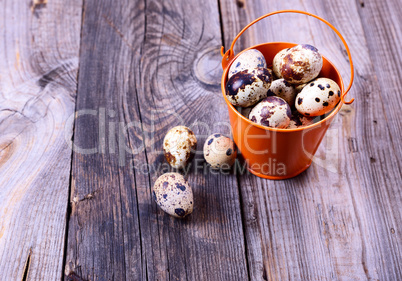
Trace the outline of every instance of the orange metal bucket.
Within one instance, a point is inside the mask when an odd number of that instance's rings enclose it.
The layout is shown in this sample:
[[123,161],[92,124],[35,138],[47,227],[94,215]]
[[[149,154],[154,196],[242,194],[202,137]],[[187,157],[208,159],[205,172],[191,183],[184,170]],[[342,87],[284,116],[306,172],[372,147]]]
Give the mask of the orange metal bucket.
[[[344,98],[352,86],[354,75],[353,65],[349,49],[342,35],[327,21],[315,15],[303,11],[293,10],[282,10],[267,14],[255,20],[246,26],[235,38],[230,48],[226,53],[221,48],[223,73],[221,83],[222,92],[228,108],[231,126],[234,140],[242,155],[250,172],[262,178],[275,179],[284,179],[293,177],[301,173],[311,165],[313,157],[331,122],[344,103],[348,104],[352,103],[354,99],[350,101],[346,102]],[[351,79],[349,85],[345,91],[341,76],[333,64],[323,56],[323,66],[319,77],[327,77],[337,82],[341,90],[341,100],[335,108],[327,117],[320,121],[309,126],[293,129],[279,129],[262,126],[252,122],[239,113],[226,97],[225,88],[227,80],[227,76],[231,63],[243,52],[250,49],[258,49],[265,57],[267,62],[271,62],[278,51],[283,49],[295,46],[295,43],[276,42],[266,43],[250,47],[244,50],[236,56],[234,56],[233,49],[234,44],[243,32],[255,23],[264,18],[278,13],[298,13],[308,15],[316,18],[324,22],[334,30],[342,41],[348,54],[351,70]]]

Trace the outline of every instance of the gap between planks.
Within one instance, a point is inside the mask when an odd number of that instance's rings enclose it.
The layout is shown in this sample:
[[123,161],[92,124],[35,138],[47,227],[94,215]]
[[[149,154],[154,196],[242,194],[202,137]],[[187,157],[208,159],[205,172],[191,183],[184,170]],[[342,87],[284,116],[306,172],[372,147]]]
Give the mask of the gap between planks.
[[[71,202],[72,182],[73,160],[74,154],[74,150],[71,148],[70,167],[69,182],[67,199],[66,222],[64,238],[63,257],[61,272],[61,279],[62,281],[66,275],[70,280],[70,275],[75,273],[71,272],[65,272],[67,259],[68,238],[69,224],[70,218],[72,210]],[[79,83],[80,64],[81,50],[81,45],[83,34],[83,29],[85,17],[85,1],[87,0],[82,0],[81,20],[80,31],[80,43],[79,41],[80,46],[78,54],[78,66],[76,78],[77,83],[76,84],[76,93],[74,101],[74,115],[76,114],[77,108],[78,87]],[[75,128],[76,122],[76,118],[74,118],[73,126],[72,127],[72,131],[71,142],[74,143]]]

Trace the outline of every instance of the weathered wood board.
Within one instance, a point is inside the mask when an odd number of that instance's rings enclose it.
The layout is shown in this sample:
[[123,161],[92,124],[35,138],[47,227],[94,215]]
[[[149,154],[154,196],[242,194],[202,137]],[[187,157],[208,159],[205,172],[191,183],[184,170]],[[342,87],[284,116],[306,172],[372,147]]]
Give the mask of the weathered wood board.
[[61,280],[63,269],[63,260],[66,226],[66,214],[68,201],[71,153],[68,143],[72,136],[72,122],[67,122],[74,112],[81,22],[81,1],[70,1],[66,6],[63,1],[53,0],[48,3],[35,5],[27,1],[0,1],[0,169],[0,280]]
[[[138,1],[85,1],[77,107],[78,112],[86,109],[89,114],[76,120],[74,142],[80,148],[96,148],[97,152],[86,154],[75,150],[73,158],[72,191],[72,211],[70,219],[65,274],[73,272],[84,279],[97,280],[247,280],[246,259],[236,176],[214,175],[193,169],[188,178],[196,197],[194,214],[184,220],[173,219],[157,208],[151,196],[151,185],[162,172],[158,167],[166,163],[161,152],[163,137],[169,128],[181,124],[190,126],[197,135],[199,152],[193,162],[201,162],[203,142],[209,132],[203,125],[212,126],[217,118],[227,121],[226,110],[219,94],[219,47],[221,43],[217,2],[210,1],[203,3],[183,1],[171,2],[154,1],[145,5]],[[214,63],[218,78],[210,75],[210,62]]]
[[[402,152],[400,111],[402,103],[399,89],[402,85],[401,6],[398,1],[266,1],[256,0],[160,1],[94,0],[61,2],[57,0],[10,1],[0,0],[0,239],[0,280],[197,280],[402,280],[401,224],[402,220],[401,170]],[[280,181],[263,180],[251,175],[235,173],[224,174],[214,173],[205,166],[202,153],[203,144],[208,135],[216,132],[230,134],[228,113],[220,91],[221,67],[219,49],[222,44],[227,48],[240,30],[252,20],[268,12],[281,9],[300,9],[319,15],[331,22],[344,36],[351,50],[355,68],[355,81],[349,96],[356,99],[352,105],[343,107],[328,131],[310,168],[295,179]],[[170,170],[162,154],[162,140],[167,131],[175,125],[188,125],[197,135],[198,149],[189,169],[183,172],[193,187],[195,196],[195,213],[183,220],[173,219],[158,209],[151,196],[151,187],[159,175]],[[235,52],[258,43],[281,41],[313,44],[335,64],[347,85],[350,78],[349,62],[344,48],[335,33],[318,20],[301,15],[276,15],[257,24],[244,34],[235,45]]]
[[[375,66],[369,57],[376,57],[377,47],[371,34],[372,30],[367,20],[372,19],[371,14],[376,14],[377,23],[381,18],[396,18],[397,8],[393,9],[395,16],[385,17],[387,9],[346,1],[329,2],[313,1],[288,1],[284,3],[259,1],[247,2],[236,6],[228,1],[221,1],[223,15],[231,15],[223,19],[225,45],[229,46],[236,33],[249,22],[267,12],[282,9],[295,9],[306,10],[324,17],[339,29],[349,44],[354,60],[356,75],[354,85],[350,95],[356,98],[355,103],[342,109],[336,122],[332,125],[316,155],[322,159],[316,159],[308,171],[293,179],[279,182],[262,180],[253,176],[239,177],[245,222],[248,260],[252,280],[322,280],[355,280],[364,279],[395,280],[401,278],[400,260],[401,256],[401,239],[399,235],[401,219],[400,210],[401,202],[400,189],[397,183],[401,182],[399,141],[391,137],[400,134],[400,120],[389,113],[396,108],[401,108],[400,96],[397,91],[388,91],[400,83],[400,78],[390,70],[396,67],[389,59],[387,78],[390,84],[381,81],[376,73],[383,73],[379,61]],[[344,48],[331,30],[317,20],[299,15],[295,16],[276,16],[267,19],[245,34],[245,39],[240,40],[236,50],[267,41],[285,41],[313,44],[335,63],[344,78],[345,84],[349,82],[350,73]],[[396,56],[401,58],[393,44],[383,44],[382,54],[390,54],[383,49],[393,48]],[[360,21],[359,13],[366,16],[367,21]],[[383,28],[393,28],[390,20]],[[384,33],[378,32],[379,38]],[[392,39],[397,42],[396,35]]]

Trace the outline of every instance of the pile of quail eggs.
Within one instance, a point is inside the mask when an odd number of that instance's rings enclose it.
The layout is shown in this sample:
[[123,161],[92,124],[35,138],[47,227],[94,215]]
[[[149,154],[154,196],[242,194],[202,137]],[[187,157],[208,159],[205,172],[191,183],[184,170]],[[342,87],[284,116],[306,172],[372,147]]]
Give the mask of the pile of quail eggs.
[[[296,128],[313,124],[316,116],[323,117],[333,109],[340,100],[340,88],[333,80],[326,78],[318,78],[323,62],[322,57],[314,46],[304,44],[282,50],[274,57],[272,64],[272,70],[267,67],[266,61],[262,53],[255,49],[251,49],[241,54],[230,66],[226,88],[226,97],[242,114],[253,122],[268,127],[285,129]],[[194,201],[192,188],[182,174],[176,172],[162,174],[156,181],[152,189],[152,194],[155,201],[160,208],[171,216],[182,218],[192,213]],[[184,169],[190,162],[197,147],[197,139],[192,130],[184,126],[177,126],[168,131],[163,141],[163,149],[166,160],[174,169]],[[204,159],[212,169],[230,169],[237,157],[237,151],[233,140],[219,133],[208,136],[203,147]]]
[[[182,218],[192,213],[194,201],[192,189],[184,176],[177,172],[162,174],[155,182],[152,191],[152,196],[159,207],[164,211],[173,217]],[[184,126],[176,126],[168,131],[163,141],[163,149],[165,158],[172,168],[180,170],[185,168],[190,162],[197,147],[197,139],[192,130]],[[229,138],[219,133],[216,133],[209,136],[205,141],[203,150],[205,160],[212,169],[225,170],[230,169],[236,160],[237,152],[234,142]]]
[[334,80],[322,77],[318,78],[323,64],[322,56],[315,47],[307,44],[301,44],[291,48],[283,49],[275,55],[272,64],[272,70],[268,68],[264,55],[256,49],[247,50],[237,57],[230,67],[226,87],[226,97],[237,109],[241,114],[255,123],[272,128],[291,129],[310,125],[321,119],[337,105],[341,96],[340,88]]

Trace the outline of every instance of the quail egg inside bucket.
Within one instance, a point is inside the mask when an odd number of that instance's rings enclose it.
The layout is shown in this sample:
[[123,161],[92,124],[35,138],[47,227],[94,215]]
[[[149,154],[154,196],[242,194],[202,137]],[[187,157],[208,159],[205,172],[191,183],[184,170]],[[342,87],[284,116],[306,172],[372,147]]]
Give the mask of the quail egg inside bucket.
[[273,67],[272,65],[274,75],[276,76],[274,77],[279,79],[283,77],[282,76],[280,70],[280,65],[283,58],[287,53],[290,48],[286,49],[284,49],[277,53],[274,58],[273,61]]
[[296,92],[295,87],[282,78],[283,79],[278,79],[272,82],[272,83],[268,91],[268,96],[275,95],[283,99],[292,107],[293,107],[295,98],[296,96]]
[[301,84],[306,83],[318,76],[322,68],[323,62],[322,56],[315,47],[307,44],[302,44],[293,47],[287,50],[285,55],[280,59],[278,68],[282,77],[283,78],[290,83],[295,84]]
[[276,96],[269,96],[256,105],[251,111],[249,115],[249,119],[254,122],[261,125],[274,128],[285,128],[289,125],[291,116],[291,109],[289,105],[283,99]]
[[251,106],[255,104],[259,101],[267,96],[267,92],[271,84],[272,78],[271,74],[267,68],[256,68],[254,69],[247,69],[239,72],[233,75],[228,81],[226,85],[226,96],[230,103],[236,106],[247,107]]
[[267,66],[265,58],[261,52],[255,49],[250,49],[240,54],[235,60],[232,64],[229,70],[228,76],[228,80],[229,79],[235,74],[246,69],[252,69],[262,67],[262,68],[266,68]]
[[298,112],[304,115],[309,117],[318,116],[325,114],[331,111],[337,104],[341,98],[341,93],[340,88],[336,82],[328,78],[317,78],[304,87],[302,91],[296,96],[296,101],[295,106]]

